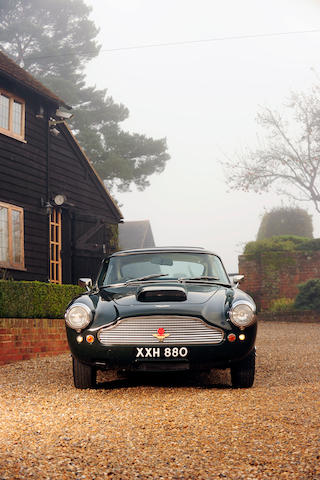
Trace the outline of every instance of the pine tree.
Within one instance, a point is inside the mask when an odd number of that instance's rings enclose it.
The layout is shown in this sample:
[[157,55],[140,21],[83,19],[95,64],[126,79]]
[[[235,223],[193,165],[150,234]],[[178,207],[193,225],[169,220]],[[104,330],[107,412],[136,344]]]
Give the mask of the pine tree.
[[99,30],[89,16],[92,9],[81,0],[2,0],[0,4],[0,48],[18,63],[54,92],[68,104],[73,106],[74,116],[70,124],[80,143],[103,179],[107,180],[109,186],[116,186],[121,190],[129,190],[133,183],[140,189],[144,189],[149,183],[149,176],[164,170],[168,158],[166,139],[155,140],[144,135],[123,131],[120,124],[128,117],[129,111],[124,105],[115,103],[111,96],[107,96],[107,90],[99,90],[92,86],[86,86],[85,69],[87,62],[99,54],[100,47],[96,39]]

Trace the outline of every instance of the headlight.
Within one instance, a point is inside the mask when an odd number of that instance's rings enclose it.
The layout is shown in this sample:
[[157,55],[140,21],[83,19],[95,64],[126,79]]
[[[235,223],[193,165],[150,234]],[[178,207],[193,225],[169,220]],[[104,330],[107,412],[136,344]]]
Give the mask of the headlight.
[[79,331],[87,326],[91,322],[92,318],[92,313],[90,309],[87,305],[83,304],[75,304],[68,309],[65,315],[65,319],[68,326],[74,329]]
[[246,327],[252,324],[255,320],[255,307],[251,303],[243,301],[238,302],[234,303],[229,313],[230,319],[232,323],[239,327]]

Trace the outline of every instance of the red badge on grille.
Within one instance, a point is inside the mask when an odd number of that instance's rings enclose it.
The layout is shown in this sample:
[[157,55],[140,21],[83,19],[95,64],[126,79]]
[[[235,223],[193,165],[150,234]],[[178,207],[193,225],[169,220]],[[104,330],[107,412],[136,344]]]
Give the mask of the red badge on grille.
[[158,328],[157,333],[152,335],[159,340],[161,342],[163,342],[165,338],[166,338],[171,335],[167,333],[165,333],[165,328]]

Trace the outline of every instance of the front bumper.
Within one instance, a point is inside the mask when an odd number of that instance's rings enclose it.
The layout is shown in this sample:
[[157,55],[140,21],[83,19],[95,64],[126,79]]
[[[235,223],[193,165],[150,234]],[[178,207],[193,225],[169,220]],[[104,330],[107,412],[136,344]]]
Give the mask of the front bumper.
[[[68,327],[67,334],[71,354],[81,362],[95,367],[102,370],[111,369],[121,369],[129,371],[168,371],[191,370],[207,370],[211,368],[225,368],[247,356],[254,347],[256,334],[256,324],[242,331],[235,328],[233,332],[237,338],[232,342],[228,341],[227,336],[231,331],[225,332],[225,339],[218,344],[212,345],[206,344],[190,345],[186,344],[168,347],[165,342],[156,344],[106,346],[100,343],[96,332],[84,331],[79,334]],[[86,334],[93,335],[94,341],[90,344],[86,340]],[[77,338],[80,335],[83,339],[82,343],[78,343]],[[239,334],[244,334],[245,338],[240,341]],[[165,348],[170,354],[169,358],[165,354]]]

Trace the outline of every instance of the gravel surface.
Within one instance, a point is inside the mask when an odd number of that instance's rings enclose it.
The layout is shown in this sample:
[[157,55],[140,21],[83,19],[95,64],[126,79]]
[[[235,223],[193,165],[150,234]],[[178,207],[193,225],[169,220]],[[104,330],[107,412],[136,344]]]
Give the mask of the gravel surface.
[[228,372],[214,372],[209,379],[215,384],[210,388],[208,377],[176,376],[170,378],[123,380],[113,381],[110,389],[105,382],[96,390],[77,390],[72,386],[71,361],[69,355],[27,361],[0,367],[0,480],[45,479],[53,480],[148,479],[211,479],[275,479],[320,480],[320,371],[320,324],[260,323],[258,333],[257,374],[254,388],[246,390],[232,389]]

